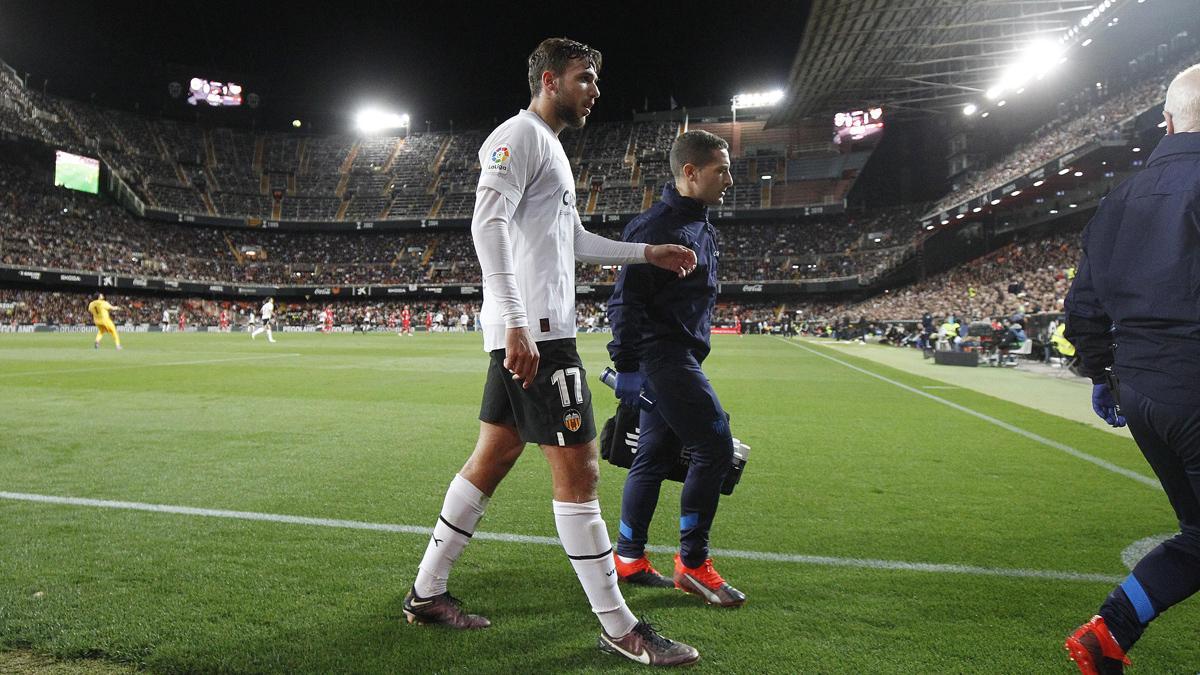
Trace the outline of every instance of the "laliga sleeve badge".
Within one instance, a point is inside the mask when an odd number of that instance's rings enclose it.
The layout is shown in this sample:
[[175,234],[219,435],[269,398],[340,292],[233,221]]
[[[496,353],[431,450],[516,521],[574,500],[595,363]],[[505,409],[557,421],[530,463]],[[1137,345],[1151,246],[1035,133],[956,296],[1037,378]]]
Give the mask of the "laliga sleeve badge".
[[511,158],[511,153],[508,145],[499,145],[490,153],[485,170],[497,173],[507,173],[509,170],[509,162]]
[[571,432],[576,432],[582,427],[582,418],[579,412],[573,408],[564,413],[563,424],[566,429]]

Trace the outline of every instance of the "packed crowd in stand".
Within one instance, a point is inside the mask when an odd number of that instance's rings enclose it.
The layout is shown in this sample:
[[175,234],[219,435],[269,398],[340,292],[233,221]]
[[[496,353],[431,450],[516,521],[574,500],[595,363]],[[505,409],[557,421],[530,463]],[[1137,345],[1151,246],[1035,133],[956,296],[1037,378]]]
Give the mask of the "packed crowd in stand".
[[[150,207],[181,213],[243,218],[330,221],[363,221],[470,217],[479,170],[477,154],[489,131],[412,132],[404,136],[309,135],[273,132],[261,133],[142,116],[28,90],[12,70],[0,62],[0,129],[64,149],[97,155]],[[623,121],[594,124],[560,137],[576,176],[577,205],[582,213],[635,214],[656,198],[667,175],[667,152],[683,125],[678,121]],[[768,161],[780,170],[769,169],[767,158],[734,158],[738,182],[726,207],[739,209],[841,203],[870,152],[804,154],[788,149],[785,142]],[[751,165],[774,173],[777,196],[774,204],[763,203],[757,182],[747,182]],[[811,165],[825,166],[825,172],[811,170]]]
[[933,210],[940,211],[956,205],[981,193],[998,188],[1061,155],[1094,140],[1110,138],[1118,140],[1122,139],[1122,125],[1131,118],[1163,101],[1168,83],[1177,71],[1176,64],[1191,64],[1200,60],[1200,49],[1181,54],[1166,61],[1150,76],[1100,102],[1096,101],[1097,92],[1090,89],[1063,103],[1064,113],[1027,135],[1029,139],[978,171],[971,172],[956,184],[951,192],[938,202]]
[[[0,128],[78,148],[81,137],[107,139],[113,165],[131,174],[152,204],[161,190],[202,192],[209,183],[220,209],[261,211],[271,198],[214,194],[235,189],[251,193],[282,189],[285,214],[295,213],[295,196],[316,210],[314,218],[329,219],[340,210],[357,218],[371,217],[371,209],[420,217],[446,207],[445,216],[470,216],[476,167],[472,156],[478,133],[414,135],[408,139],[297,138],[271,134],[261,137],[225,129],[210,130],[163,120],[154,121],[28,92],[0,72],[0,93],[10,105],[0,105]],[[293,232],[189,226],[139,219],[107,200],[49,187],[47,178],[0,163],[0,264],[216,282],[310,285],[480,283],[470,232],[459,229],[376,232]],[[776,330],[785,319],[803,329],[956,315],[967,320],[1059,311],[1078,255],[1077,232],[1012,245],[935,277],[858,302],[720,303],[713,325],[740,325],[748,332]],[[930,205],[774,222],[716,221],[722,248],[720,280],[749,282],[852,278],[868,282],[912,256],[921,232],[917,219]],[[1161,100],[1168,66],[1096,103],[1097,92],[1063,103],[1064,114],[1031,134],[1031,139],[963,182],[935,208],[944,208],[1004,183],[1093,138],[1121,134],[1120,124]],[[577,182],[598,188],[631,185],[635,179],[626,157],[639,157],[644,190],[652,190],[647,179],[664,179],[664,153],[677,130],[669,123],[620,123],[563,135],[564,146],[577,165]],[[578,264],[578,283],[612,283],[618,274],[615,268]],[[602,304],[580,303],[580,329],[602,330],[606,322]],[[71,321],[80,320],[78,308],[51,304],[40,310]],[[16,112],[51,108],[60,119],[26,119]],[[146,313],[161,317],[160,301],[142,298]],[[209,316],[210,301],[192,300],[197,316]],[[619,238],[619,229],[604,226],[599,234]],[[378,315],[402,306],[393,303],[375,308]],[[629,211],[640,211],[642,200],[630,198]],[[241,166],[257,155],[263,168]],[[435,168],[429,159],[441,153],[445,160]],[[165,160],[161,149],[170,148],[175,162]],[[1194,51],[1169,62],[1198,58]],[[580,189],[581,209],[590,196]]]
[[[314,328],[323,325],[321,313],[328,309],[333,313],[333,325],[361,329],[400,329],[402,309],[409,307],[414,328],[425,330],[427,316],[429,329],[435,332],[474,330],[479,303],[429,300],[369,302],[329,302],[275,300],[276,322],[281,326]],[[192,297],[159,297],[111,293],[105,298],[120,309],[113,312],[113,320],[118,326],[161,325],[164,313],[168,316],[170,330],[177,330],[181,314],[184,326],[218,328],[223,311],[230,327],[244,327],[257,317],[262,302],[221,300]],[[36,324],[68,326],[90,326],[93,320],[87,310],[88,303],[96,297],[95,293],[65,292],[19,289],[0,289],[0,328]]]
[[[36,179],[24,169],[0,163],[0,264],[226,283],[311,285],[357,284],[479,283],[481,279],[469,230],[302,232],[204,227],[138,219],[109,200],[50,186],[48,178]],[[828,216],[813,220],[747,224],[729,220],[719,224],[723,250],[719,277],[731,281],[778,281],[859,276],[878,272],[907,249],[902,245],[911,237],[914,208],[882,212]],[[612,283],[617,272],[597,265],[578,265],[580,283]],[[620,238],[619,228],[599,228],[603,236]]]
[[968,319],[998,317],[1060,311],[1081,253],[1079,232],[1058,234],[1027,243],[1014,243],[968,263],[904,288],[851,306],[850,311],[876,321],[919,318],[927,312],[940,317],[952,315]]
[[[467,315],[466,331],[476,330],[475,321],[479,311],[479,303],[427,300],[371,302],[367,301],[294,301],[276,298],[276,319],[280,326],[319,328],[322,324],[321,312],[331,310],[336,326],[377,329],[399,328],[402,309],[409,307],[414,328],[424,331],[427,323],[434,332],[463,330],[462,316]],[[117,326],[160,325],[165,311],[170,320],[170,328],[176,331],[181,313],[185,326],[217,328],[223,310],[231,327],[246,327],[256,315],[261,305],[259,301],[218,300],[194,297],[163,297],[108,293],[105,298],[120,309],[112,313]],[[92,320],[87,310],[88,303],[96,297],[96,293],[15,289],[0,289],[0,328],[25,325],[91,326]],[[786,314],[788,306],[770,302],[748,303],[721,302],[715,309],[713,326],[732,327],[744,324],[748,333],[768,332]],[[576,306],[579,332],[601,332],[609,330],[605,300],[580,300]]]
[[[913,344],[914,326],[928,315],[940,323],[948,317],[956,317],[963,326],[971,322],[994,322],[998,327],[1023,322],[1026,316],[1060,312],[1079,256],[1079,233],[1073,230],[1013,244],[921,282],[859,302],[755,301],[719,301],[714,312],[713,327],[737,329],[746,334],[804,334],[845,339],[873,333],[886,340],[893,333],[897,344]],[[475,303],[416,299],[412,301],[364,302],[293,302],[281,299],[276,305],[279,325],[318,327],[322,309],[331,308],[337,325],[370,330],[396,327],[402,308],[409,306],[417,327],[424,328],[427,315],[433,331],[474,330],[478,309]],[[174,324],[183,313],[186,325],[215,327],[224,309],[232,326],[244,326],[257,311],[258,302],[114,295],[108,299],[123,309],[115,316],[118,323],[158,325],[165,310]],[[93,294],[0,289],[0,325],[36,324],[83,325],[91,323],[85,307]],[[580,300],[577,304],[577,326],[582,333],[608,330],[604,300]],[[460,326],[464,314],[469,318]]]
[[805,320],[833,323],[865,321],[880,324],[896,321],[917,321],[927,314],[939,318],[954,316],[965,321],[1001,319],[1044,313],[1060,313],[1081,252],[1079,231],[1057,233],[1031,241],[1014,243],[969,262],[921,281],[857,302],[799,303],[793,309]]

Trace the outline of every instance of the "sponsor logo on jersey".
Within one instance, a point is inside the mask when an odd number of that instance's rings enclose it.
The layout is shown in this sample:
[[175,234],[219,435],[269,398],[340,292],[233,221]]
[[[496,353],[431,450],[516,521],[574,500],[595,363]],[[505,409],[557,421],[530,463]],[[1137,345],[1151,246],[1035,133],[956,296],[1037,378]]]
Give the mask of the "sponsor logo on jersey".
[[558,210],[559,215],[571,215],[574,211],[576,207],[576,202],[574,193],[569,189],[564,189],[562,193],[561,202],[562,206]]
[[582,427],[582,418],[579,412],[574,409],[570,409],[564,414],[563,423],[566,429],[571,432],[576,432]]
[[488,163],[485,170],[501,173],[506,173],[510,170],[508,165],[511,158],[511,153],[508,145],[499,145],[489,154]]

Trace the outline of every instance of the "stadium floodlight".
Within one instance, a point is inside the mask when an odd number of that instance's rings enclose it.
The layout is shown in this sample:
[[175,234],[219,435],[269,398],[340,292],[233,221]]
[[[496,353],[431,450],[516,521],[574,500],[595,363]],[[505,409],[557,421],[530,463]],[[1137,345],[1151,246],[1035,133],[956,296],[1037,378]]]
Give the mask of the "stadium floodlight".
[[1007,100],[1002,100],[997,103],[997,107],[1003,107],[1007,104]]
[[989,115],[990,117],[990,111],[984,111],[986,112],[982,113],[981,118],[987,118]]
[[773,176],[770,174],[763,174],[760,178],[760,180],[768,181],[773,179]]
[[1027,45],[1018,60],[1006,69],[998,82],[986,90],[985,95],[989,100],[995,100],[1008,91],[1020,93],[1030,80],[1041,80],[1055,68],[1066,61],[1065,52],[1066,47],[1062,44],[1047,40],[1038,40]]
[[1072,175],[1075,177],[1081,177],[1083,176],[1083,172],[1081,171],[1077,171]]
[[1062,168],[1058,173],[1058,175],[1065,175],[1071,171],[1071,169],[1069,168]]
[[1010,196],[1014,197],[1018,196],[1023,192],[1020,190],[1015,190],[1010,193]]
[[368,108],[360,111],[355,118],[356,127],[363,133],[375,133],[381,131],[405,127],[409,125],[409,116],[387,112],[372,108]]
[[763,92],[740,94],[735,96],[730,100],[733,110],[740,109],[766,107],[777,105],[784,97],[784,91],[780,89],[776,89],[768,92]]
[[947,225],[951,222],[947,219],[943,219],[945,220],[941,220],[940,223],[942,225]]
[[978,106],[973,103],[968,103],[963,107],[962,111],[964,115],[969,116],[973,115],[978,110]]
[[1001,203],[1001,199],[997,198],[991,201],[990,204],[994,206],[999,204]]
[[982,211],[982,207],[975,207],[972,209],[972,213],[979,213]]
[[1132,147],[1132,152],[1137,153],[1141,151],[1141,148],[1139,147],[1134,147],[1133,149]]
[[1032,183],[1033,187],[1039,187],[1045,183],[1045,181],[1041,179],[1040,179]]

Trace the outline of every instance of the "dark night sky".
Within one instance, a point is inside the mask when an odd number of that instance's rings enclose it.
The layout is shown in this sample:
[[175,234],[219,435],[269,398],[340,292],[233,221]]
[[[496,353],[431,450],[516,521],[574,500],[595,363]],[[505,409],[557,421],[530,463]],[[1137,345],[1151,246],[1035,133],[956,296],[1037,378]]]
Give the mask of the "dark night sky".
[[[331,132],[348,128],[354,109],[370,102],[412,113],[415,129],[432,119],[434,128],[445,128],[453,118],[456,128],[485,127],[528,104],[524,59],[542,37],[565,35],[591,44],[605,53],[596,120],[627,119],[634,108],[665,109],[672,94],[680,106],[723,105],[737,92],[783,86],[798,47],[808,2],[694,3],[581,3],[469,2],[307,4],[199,1],[78,3],[59,0],[5,0],[0,3],[0,57],[29,78],[29,87],[38,89],[48,77],[50,93],[85,100],[95,93],[98,104],[127,108],[140,101],[143,112],[187,108],[167,95],[167,83],[190,75],[237,78],[263,98],[256,124],[277,128],[296,116],[307,121],[310,129]],[[249,123],[248,114],[234,113],[229,123]]]

